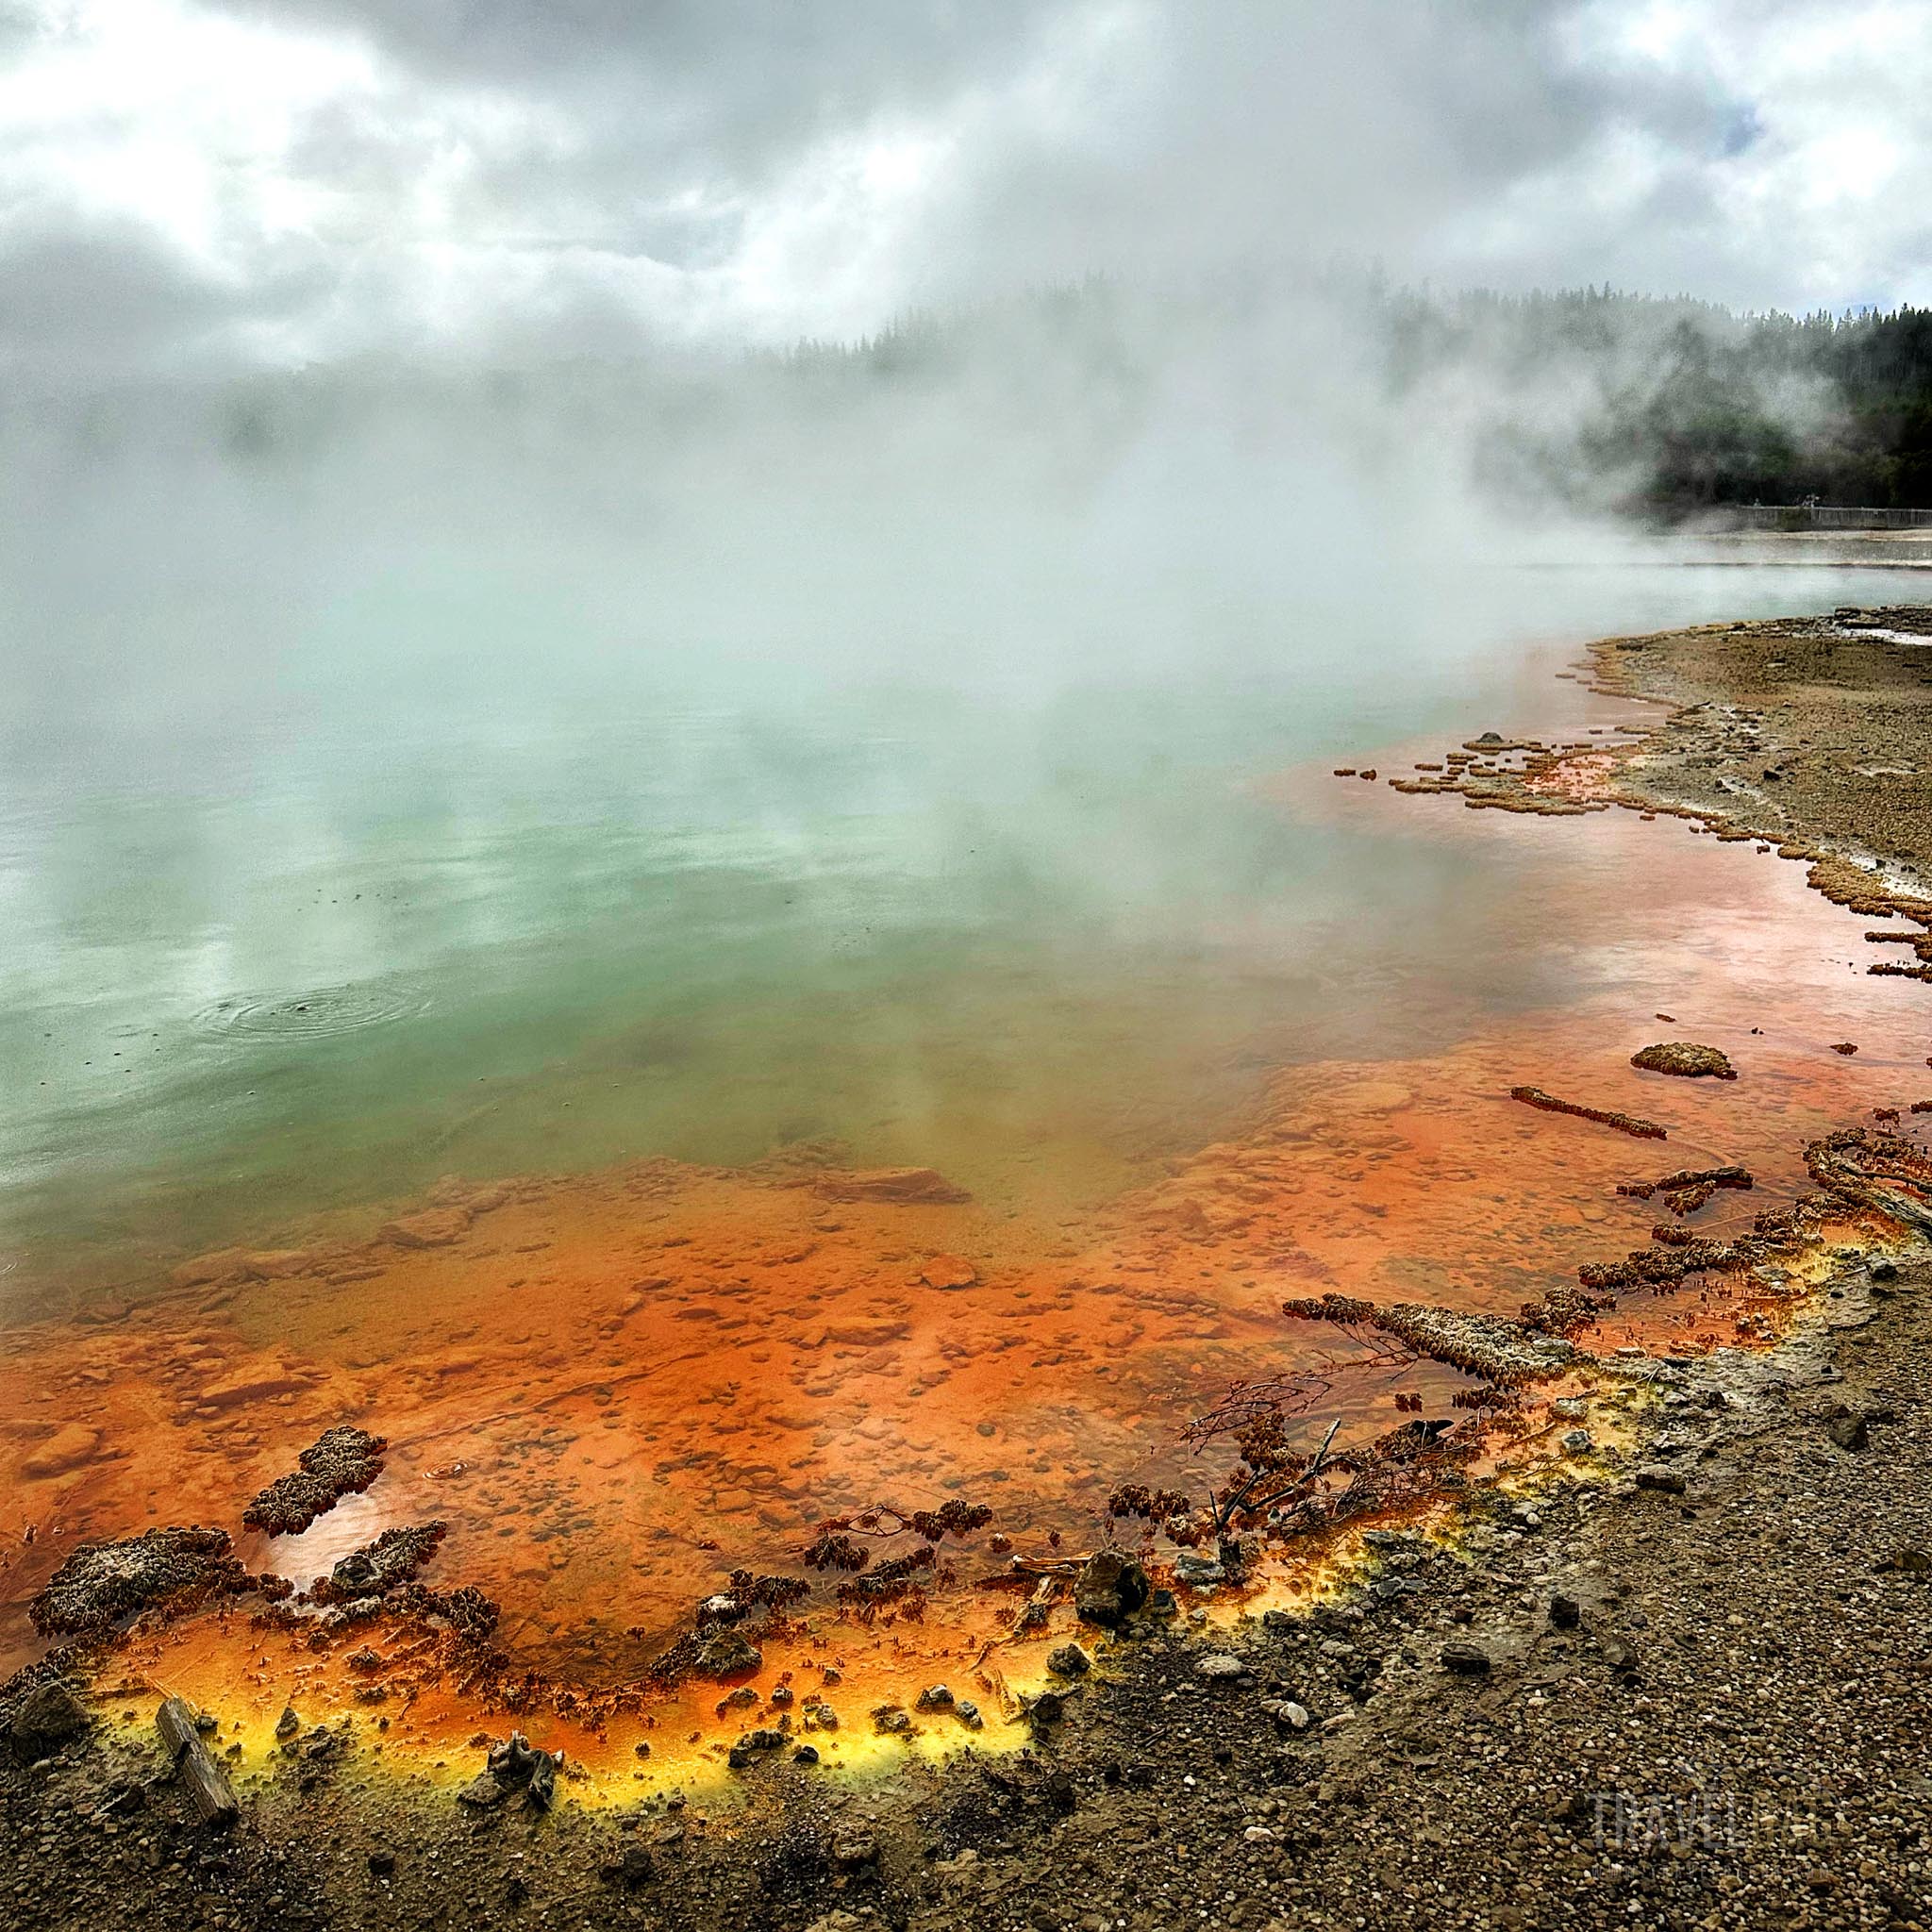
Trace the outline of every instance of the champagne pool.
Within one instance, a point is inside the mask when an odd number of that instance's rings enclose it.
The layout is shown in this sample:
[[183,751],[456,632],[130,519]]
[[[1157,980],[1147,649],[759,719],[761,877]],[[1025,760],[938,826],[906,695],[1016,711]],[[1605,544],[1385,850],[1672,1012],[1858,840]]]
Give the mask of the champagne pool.
[[[1653,1211],[1614,1192],[1650,1160],[1633,1142],[1506,1105],[1520,1081],[1671,1118],[1670,1159],[1744,1161],[1759,1190],[1709,1210],[1719,1228],[1800,1191],[1807,1135],[1905,1099],[1927,1051],[1917,987],[1863,975],[1858,920],[1806,891],[1800,869],[1619,812],[1582,821],[1510,819],[1331,780],[1331,765],[1422,758],[1476,731],[1572,732],[1654,715],[1555,679],[1585,637],[1896,597],[1881,575],[1651,564],[1471,572],[1450,608],[1398,584],[1307,608],[1273,641],[1106,679],[937,664],[890,680],[617,675],[370,696],[346,675],[154,733],[13,734],[0,781],[0,1480],[10,1499],[0,1639],[9,1667],[37,1651],[25,1605],[74,1542],[179,1521],[225,1524],[326,1425],[354,1420],[391,1440],[385,1474],[298,1538],[241,1534],[243,1560],[305,1583],[383,1528],[433,1517],[451,1525],[430,1576],[478,1584],[504,1610],[498,1640],[520,1663],[588,1686],[634,1680],[731,1568],[782,1569],[826,1515],[971,1497],[1022,1550],[1090,1544],[1114,1484],[1191,1478],[1176,1429],[1230,1381],[1307,1358],[1279,1303],[1321,1289],[1503,1311],[1643,1239]],[[785,1670],[834,1669],[891,1696],[968,1665],[991,1630],[971,1555],[913,1623],[833,1621],[791,1639]],[[207,1618],[143,1641],[131,1677],[188,1687],[261,1730],[310,1664]],[[1645,1082],[1626,1063],[1665,1011],[1747,1067],[1738,1083]],[[453,1697],[399,1719],[390,1748],[429,1758],[475,1719]],[[1662,1304],[1612,1337],[1651,1345],[1717,1319]],[[684,1692],[650,1720],[691,1743],[713,1721]],[[1394,1418],[1393,1383],[1338,1395],[1350,1419]],[[894,1198],[884,1170],[929,1170],[942,1184]],[[1440,1402],[1457,1378],[1425,1366],[1400,1386]]]

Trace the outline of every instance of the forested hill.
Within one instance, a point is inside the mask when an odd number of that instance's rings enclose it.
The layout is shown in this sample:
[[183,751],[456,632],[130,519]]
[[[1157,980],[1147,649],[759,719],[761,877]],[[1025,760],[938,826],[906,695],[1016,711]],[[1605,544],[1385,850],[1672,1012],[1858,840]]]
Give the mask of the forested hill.
[[1472,293],[1439,299],[1407,292],[1390,297],[1391,369],[1398,387],[1424,386],[1448,370],[1480,369],[1496,382],[1497,408],[1486,441],[1499,481],[1536,475],[1565,494],[1591,493],[1600,480],[1627,507],[1674,515],[1722,504],[1797,503],[1813,494],[1825,504],[1932,508],[1932,308],[1905,307],[1890,312],[1739,316],[1713,305],[1587,291],[1516,297]]

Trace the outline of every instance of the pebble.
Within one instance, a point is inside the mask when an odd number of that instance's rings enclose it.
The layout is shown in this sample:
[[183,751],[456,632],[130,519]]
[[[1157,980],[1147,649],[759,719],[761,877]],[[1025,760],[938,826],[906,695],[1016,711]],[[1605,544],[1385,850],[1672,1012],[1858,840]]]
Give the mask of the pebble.
[[1241,1658],[1231,1654],[1217,1653],[1202,1657],[1195,1665],[1195,1674],[1208,1681],[1231,1681],[1246,1674],[1247,1666]]

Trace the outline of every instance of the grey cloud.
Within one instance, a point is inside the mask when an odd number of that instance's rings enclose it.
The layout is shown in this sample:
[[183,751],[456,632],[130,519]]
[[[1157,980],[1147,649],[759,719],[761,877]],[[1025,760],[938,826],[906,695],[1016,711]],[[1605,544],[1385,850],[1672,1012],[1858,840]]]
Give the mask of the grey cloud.
[[[368,352],[539,356],[708,335],[726,341],[874,328],[912,303],[966,301],[1099,270],[1148,275],[1381,256],[1394,274],[1515,284],[1608,280],[1764,304],[1911,291],[1925,235],[1899,195],[1845,224],[1813,216],[1815,268],[1785,231],[1745,231],[1728,203],[1736,170],[1775,166],[1786,129],[1724,56],[1833,19],[1831,0],[1697,0],[1705,38],[1662,59],[1620,47],[1611,29],[1636,10],[1608,0],[822,0],[807,8],[738,0],[203,0],[262,29],[352,37],[375,51],[375,83],[302,106],[271,162],[322,204],[312,230],[259,235],[235,218],[226,280],[199,276],[135,229],[11,219],[0,149],[0,246],[11,251],[9,355],[72,356],[58,316],[79,305],[88,357],[160,363],[271,341],[289,359]],[[930,175],[883,215],[839,208],[852,183],[837,174],[872,138],[932,140]],[[0,60],[17,57],[32,20],[0,0]],[[461,165],[439,177],[436,226],[419,226],[420,183],[453,155]],[[1642,171],[1620,179],[1619,142],[1642,148]],[[1822,291],[1820,278],[1848,273],[1856,285]]]
[[0,237],[0,369],[28,370],[58,380],[108,377],[158,365],[191,366],[205,344],[214,355],[237,322],[267,317],[302,299],[303,290],[266,276],[241,291],[210,278],[133,222],[81,223],[46,214]]
[[766,0],[222,0],[229,11],[270,25],[302,22],[362,33],[386,54],[425,77],[492,86],[560,103],[637,152],[675,158],[688,170],[720,169],[754,175],[803,143],[883,110],[916,111],[976,78],[1008,71],[1024,58],[1037,25],[1068,9],[1069,0],[821,0],[809,7],[773,6]]

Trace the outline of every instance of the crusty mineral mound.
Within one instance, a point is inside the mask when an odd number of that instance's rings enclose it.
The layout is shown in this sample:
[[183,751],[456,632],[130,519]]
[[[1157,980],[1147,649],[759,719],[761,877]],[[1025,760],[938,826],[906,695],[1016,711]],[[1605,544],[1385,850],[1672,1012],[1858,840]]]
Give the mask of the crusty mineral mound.
[[116,1541],[84,1543],[73,1551],[29,1607],[31,1621],[45,1635],[88,1635],[106,1630],[121,1619],[181,1592],[240,1591],[251,1582],[231,1551],[229,1535],[218,1528],[196,1526],[152,1528],[139,1537]]
[[279,1478],[257,1495],[244,1511],[242,1522],[275,1536],[301,1534],[345,1495],[365,1491],[383,1470],[387,1441],[357,1427],[340,1424],[325,1431],[315,1443],[299,1454],[297,1471]]
[[1631,1064],[1639,1069],[1686,1077],[1711,1077],[1734,1080],[1738,1075],[1727,1057],[1716,1048],[1695,1042],[1671,1041],[1647,1046],[1632,1056]]

